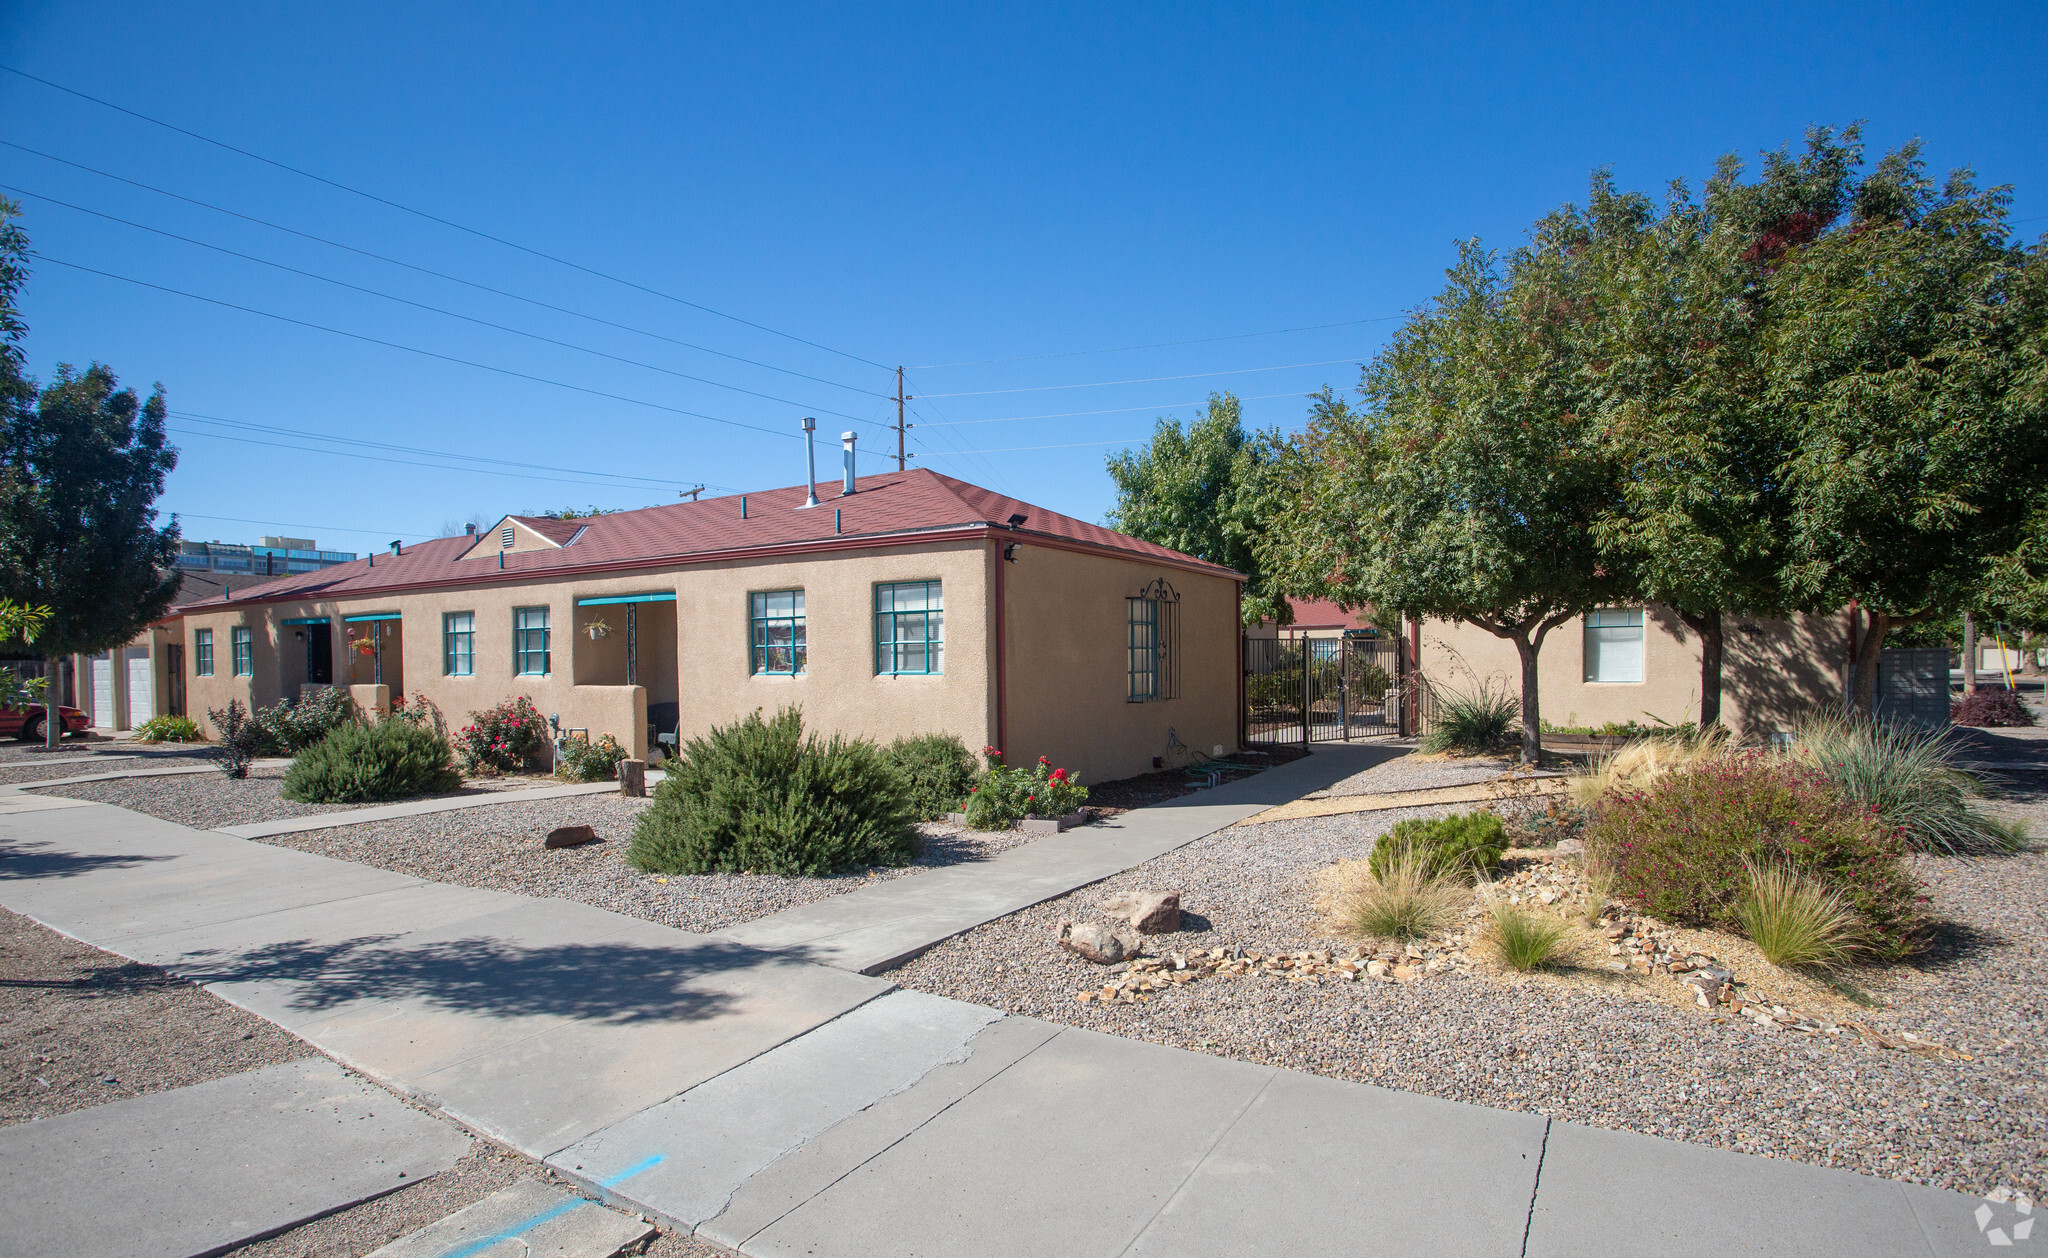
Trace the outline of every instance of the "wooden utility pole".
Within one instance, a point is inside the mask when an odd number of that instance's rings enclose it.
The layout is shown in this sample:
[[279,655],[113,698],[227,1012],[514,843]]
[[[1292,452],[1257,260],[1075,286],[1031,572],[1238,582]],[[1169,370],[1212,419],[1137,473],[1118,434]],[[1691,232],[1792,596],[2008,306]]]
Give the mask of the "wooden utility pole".
[[900,365],[896,370],[898,388],[895,400],[897,405],[898,415],[896,430],[898,441],[897,461],[899,471],[905,470],[907,457],[905,445],[906,430],[908,426],[905,421],[905,407],[908,397],[904,391],[904,368]]

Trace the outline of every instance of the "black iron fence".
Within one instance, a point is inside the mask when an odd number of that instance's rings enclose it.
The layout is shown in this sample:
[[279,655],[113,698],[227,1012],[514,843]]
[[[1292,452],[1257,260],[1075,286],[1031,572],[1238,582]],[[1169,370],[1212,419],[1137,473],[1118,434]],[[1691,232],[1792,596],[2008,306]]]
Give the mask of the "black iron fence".
[[1400,640],[1390,636],[1349,637],[1245,639],[1243,645],[1246,743],[1251,744],[1298,743],[1405,733],[1407,706],[1403,701],[1409,672]]

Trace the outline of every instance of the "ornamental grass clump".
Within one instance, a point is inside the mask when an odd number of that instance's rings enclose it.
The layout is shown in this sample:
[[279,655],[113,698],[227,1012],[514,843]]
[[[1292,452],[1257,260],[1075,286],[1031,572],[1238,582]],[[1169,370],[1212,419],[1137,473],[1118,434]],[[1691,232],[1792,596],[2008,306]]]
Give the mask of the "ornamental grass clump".
[[1702,732],[1681,733],[1676,731],[1634,741],[1607,755],[1594,758],[1585,771],[1573,775],[1567,784],[1572,800],[1584,809],[1593,807],[1612,791],[1642,790],[1667,773],[1682,770],[1729,753],[1732,739],[1726,728],[1716,726]]
[[1488,811],[1429,819],[1410,818],[1397,823],[1378,839],[1369,858],[1369,867],[1375,875],[1412,855],[1423,861],[1434,877],[1462,879],[1468,883],[1491,873],[1498,866],[1508,841],[1503,821]]
[[1862,949],[1862,924],[1841,896],[1783,865],[1746,865],[1746,880],[1736,903],[1736,917],[1746,935],[1770,963],[1781,968],[1837,969],[1849,963]]
[[920,820],[937,820],[961,808],[976,780],[977,768],[973,755],[956,735],[933,733],[911,737],[898,737],[887,749],[884,755],[903,780],[914,815]]
[[1527,909],[1497,897],[1490,897],[1487,906],[1488,922],[1482,938],[1485,948],[1505,966],[1520,971],[1557,967],[1567,963],[1573,950],[1571,928],[1566,920],[1553,914]]
[[1953,854],[2010,851],[2025,837],[2019,828],[1979,811],[1970,801],[1981,794],[1981,786],[1958,763],[1961,744],[1949,731],[1925,732],[1901,725],[1822,715],[1803,722],[1795,732],[1790,758],[1826,776],[1849,802],[1869,810],[1916,851]]
[[1438,874],[1432,856],[1409,846],[1394,853],[1374,870],[1368,861],[1342,861],[1320,874],[1322,906],[1336,932],[1352,937],[1398,941],[1422,938],[1455,927],[1469,898],[1464,884]]
[[664,874],[757,873],[819,877],[862,866],[907,864],[918,849],[913,809],[901,778],[874,743],[834,735],[828,742],[804,733],[800,710],[790,706],[765,721],[760,712],[688,742],[666,767],[666,775],[637,824],[626,858],[638,869]]
[[1436,720],[1424,737],[1422,749],[1430,754],[1452,751],[1476,755],[1511,750],[1517,744],[1520,707],[1504,683],[1482,682],[1475,691],[1468,693],[1445,688],[1438,691]]
[[283,799],[309,803],[364,803],[388,801],[453,791],[460,787],[461,777],[451,766],[452,751],[447,739],[432,730],[401,721],[386,721],[374,724],[348,723],[337,727],[322,740],[298,754],[286,771],[280,793]]
[[1722,755],[1658,777],[1646,789],[1618,791],[1603,799],[1585,833],[1588,861],[1612,873],[1614,896],[1657,918],[1684,925],[1739,929],[1738,905],[1750,865],[1781,865],[1839,895],[1859,920],[1872,954],[1890,960],[1912,953],[1922,941],[1926,927],[1917,888],[1901,861],[1907,848],[1902,834],[1870,810],[1847,802],[1832,779],[1810,767],[1761,751]]

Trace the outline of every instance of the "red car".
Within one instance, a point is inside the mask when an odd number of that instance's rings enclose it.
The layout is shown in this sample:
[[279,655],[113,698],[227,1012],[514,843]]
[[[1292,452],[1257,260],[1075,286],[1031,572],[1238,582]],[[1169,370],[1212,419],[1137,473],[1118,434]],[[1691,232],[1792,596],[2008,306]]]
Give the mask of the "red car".
[[[36,741],[44,738],[45,707],[40,704],[31,704],[21,709],[0,708],[0,737],[12,736],[25,741]],[[90,728],[90,720],[84,712],[72,707],[60,705],[59,712],[66,733],[80,733]]]

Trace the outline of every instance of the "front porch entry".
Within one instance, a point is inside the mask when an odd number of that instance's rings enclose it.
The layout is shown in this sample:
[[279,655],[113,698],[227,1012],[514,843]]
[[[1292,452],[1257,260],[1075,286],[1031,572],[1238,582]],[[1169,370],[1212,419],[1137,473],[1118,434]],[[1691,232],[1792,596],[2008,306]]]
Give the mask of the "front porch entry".
[[647,747],[672,743],[680,718],[676,594],[672,591],[577,598],[573,628],[573,683],[579,686],[640,686],[647,692]]

